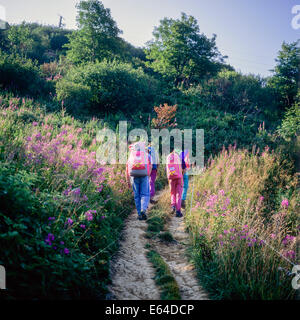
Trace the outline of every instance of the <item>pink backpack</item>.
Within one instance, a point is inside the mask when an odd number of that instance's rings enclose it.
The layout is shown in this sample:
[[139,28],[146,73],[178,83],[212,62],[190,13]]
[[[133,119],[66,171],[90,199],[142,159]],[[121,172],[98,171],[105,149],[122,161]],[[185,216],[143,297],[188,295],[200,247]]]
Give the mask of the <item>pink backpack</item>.
[[182,170],[181,161],[179,155],[175,152],[173,152],[169,154],[167,158],[167,175],[168,179],[172,179],[170,180],[182,178]]
[[149,156],[147,152],[146,153],[145,144],[143,143],[139,143],[139,142],[129,146],[130,152],[130,154],[128,162],[129,175],[134,177],[149,176],[150,172],[150,165]]

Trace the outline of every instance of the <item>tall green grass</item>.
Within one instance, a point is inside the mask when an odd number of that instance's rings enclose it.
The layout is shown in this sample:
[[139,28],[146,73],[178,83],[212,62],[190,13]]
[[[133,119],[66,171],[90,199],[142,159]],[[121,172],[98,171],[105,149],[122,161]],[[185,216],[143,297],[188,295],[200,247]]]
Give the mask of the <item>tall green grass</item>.
[[215,159],[211,160],[202,175],[194,177],[190,187],[195,190],[191,209],[189,200],[185,221],[191,235],[192,243],[192,252],[198,271],[201,283],[210,293],[211,298],[218,299],[292,299],[296,293],[291,284],[292,276],[290,272],[294,264],[298,264],[295,252],[296,237],[299,231],[299,194],[297,188],[297,179],[293,172],[293,168],[281,155],[270,152],[267,147],[261,154],[254,149],[250,152],[229,147],[228,151],[224,149]]

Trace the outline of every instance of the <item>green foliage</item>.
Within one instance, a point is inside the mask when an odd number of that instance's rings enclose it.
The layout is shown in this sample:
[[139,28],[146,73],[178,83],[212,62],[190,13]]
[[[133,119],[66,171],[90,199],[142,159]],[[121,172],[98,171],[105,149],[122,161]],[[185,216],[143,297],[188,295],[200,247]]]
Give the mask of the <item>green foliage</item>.
[[197,81],[215,73],[217,69],[216,61],[222,61],[222,57],[218,51],[215,42],[216,36],[214,35],[212,39],[208,39],[204,34],[200,34],[199,27],[195,18],[182,13],[181,18],[176,20],[165,18],[160,21],[160,26],[155,28],[153,35],[155,40],[148,42],[148,47],[146,51],[149,61],[147,65],[171,80],[177,85],[182,82],[186,85]]
[[80,1],[76,6],[78,10],[77,22],[79,30],[69,35],[69,43],[65,45],[68,48],[67,57],[73,62],[77,64],[84,62],[94,62],[97,60],[101,61],[105,58],[112,58],[117,51],[118,45],[117,35],[122,32],[118,28],[115,21],[111,18],[110,9],[106,9],[100,0],[89,0],[87,1]]
[[52,26],[45,26],[34,23],[24,23],[17,25],[12,25],[3,32],[3,36],[5,40],[3,45],[3,49],[10,53],[21,55],[21,57],[36,60],[40,63],[49,62],[58,59],[59,55],[65,53],[65,49],[63,47],[68,41],[67,35],[71,33],[71,31],[62,29]]
[[[254,143],[262,149],[268,144],[271,148],[275,146],[273,138],[269,133],[276,128],[276,122],[268,121],[262,112],[249,104],[247,108],[244,103],[244,107],[239,110],[234,111],[234,106],[231,112],[224,110],[220,101],[216,105],[214,102],[214,95],[210,94],[210,90],[205,91],[201,85],[183,91],[175,92],[171,102],[172,104],[177,103],[177,109],[176,117],[177,123],[177,128],[182,129],[186,128],[199,129],[204,129],[205,149],[205,157],[206,159],[222,150],[223,146],[227,146],[236,143],[238,147],[244,147],[251,150]],[[220,93],[220,100],[224,96]],[[264,128],[261,127],[264,122]]]
[[300,49],[297,41],[289,44],[284,42],[276,60],[277,64],[274,70],[274,76],[269,79],[268,84],[274,91],[279,101],[279,107],[283,110],[287,108],[292,106],[295,100],[297,93],[298,88],[299,72],[300,72],[299,67]]
[[288,139],[294,138],[300,134],[300,102],[296,103],[285,112],[284,118],[281,125],[278,130],[279,133],[283,138]]
[[52,89],[41,77],[39,67],[29,59],[22,58],[17,55],[9,55],[0,50],[0,86],[3,88],[12,90],[12,91],[35,96],[47,93]]
[[92,99],[92,93],[89,86],[82,84],[69,81],[63,81],[58,82],[56,86],[57,97],[59,101],[63,101],[65,106],[67,106],[68,110],[74,114],[86,114],[91,103]]
[[134,69],[130,64],[114,62],[110,63],[106,61],[95,63],[91,63],[73,68],[67,73],[66,77],[57,83],[57,95],[59,100],[66,99],[65,104],[70,106],[70,110],[78,105],[81,107],[88,108],[94,112],[112,112],[121,111],[128,115],[134,113],[138,110],[143,111],[152,108],[156,93],[158,89],[158,85],[157,81],[147,75],[140,69]]
[[34,40],[30,37],[30,30],[28,26],[27,27],[25,22],[18,26],[11,26],[8,30],[7,35],[8,41],[9,41],[12,53],[17,54],[21,54],[21,56],[26,58],[29,51],[32,50]]

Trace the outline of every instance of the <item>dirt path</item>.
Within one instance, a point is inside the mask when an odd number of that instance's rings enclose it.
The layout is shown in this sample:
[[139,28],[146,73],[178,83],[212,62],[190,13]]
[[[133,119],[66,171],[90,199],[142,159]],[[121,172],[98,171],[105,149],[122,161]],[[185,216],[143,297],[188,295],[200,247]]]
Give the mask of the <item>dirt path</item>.
[[137,220],[137,213],[135,209],[127,219],[125,223],[125,227],[123,233],[123,240],[121,243],[119,252],[116,257],[112,260],[111,265],[112,284],[109,288],[112,295],[110,298],[120,300],[149,300],[160,299],[160,293],[154,281],[154,271],[151,264],[148,260],[145,254],[146,250],[144,245],[149,241],[144,237],[147,226],[147,222]]
[[168,226],[168,230],[173,236],[176,241],[171,243],[167,243],[159,241],[156,241],[156,249],[163,258],[168,265],[176,280],[179,286],[181,298],[185,300],[207,300],[208,297],[204,290],[199,286],[197,278],[196,272],[193,265],[188,260],[186,253],[186,248],[189,241],[189,237],[185,229],[183,218],[178,218],[174,215],[171,219]]
[[[111,268],[112,284],[109,288],[111,293],[108,299],[126,300],[149,300],[160,299],[160,292],[154,281],[154,270],[151,264],[147,259],[145,245],[149,240],[145,238],[145,234],[147,226],[146,222],[137,220],[137,214],[135,209],[130,216],[126,220],[121,242],[119,253],[111,260]],[[206,293],[199,287],[195,271],[193,266],[188,260],[186,256],[186,247],[188,243],[188,235],[185,231],[183,218],[177,218],[173,215],[168,225],[168,231],[171,232],[176,241],[172,243],[165,243],[158,240],[151,241],[152,243],[168,265],[176,280],[179,286],[182,299],[191,300],[201,300],[208,299]],[[159,193],[155,198],[159,197]]]

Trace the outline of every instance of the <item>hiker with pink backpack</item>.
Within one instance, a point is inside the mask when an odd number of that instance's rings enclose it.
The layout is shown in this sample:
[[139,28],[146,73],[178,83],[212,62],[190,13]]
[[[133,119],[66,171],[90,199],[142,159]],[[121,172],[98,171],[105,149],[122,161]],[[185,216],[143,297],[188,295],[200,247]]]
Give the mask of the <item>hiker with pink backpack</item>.
[[183,177],[182,162],[178,153],[175,150],[169,154],[166,160],[166,164],[167,178],[168,178],[171,195],[171,199],[172,213],[176,213],[176,217],[181,217],[183,216],[181,212],[181,205],[183,186]]
[[139,220],[146,220],[147,216],[146,212],[149,204],[150,198],[150,194],[149,177],[151,173],[152,168],[151,161],[148,151],[144,142],[137,142],[129,146],[130,152],[129,158],[126,165],[126,179],[129,186],[132,185],[133,190],[134,194],[134,198]]

